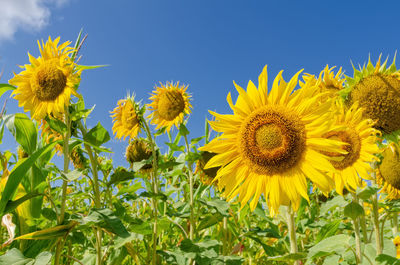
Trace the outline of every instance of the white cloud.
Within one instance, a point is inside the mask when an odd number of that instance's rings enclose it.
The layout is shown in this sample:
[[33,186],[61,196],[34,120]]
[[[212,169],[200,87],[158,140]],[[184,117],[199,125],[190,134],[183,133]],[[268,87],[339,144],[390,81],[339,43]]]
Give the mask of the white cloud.
[[20,29],[27,31],[36,31],[41,29],[48,24],[50,13],[49,5],[59,6],[65,3],[68,0],[0,0],[0,41],[14,38],[13,37],[15,32],[16,32]]

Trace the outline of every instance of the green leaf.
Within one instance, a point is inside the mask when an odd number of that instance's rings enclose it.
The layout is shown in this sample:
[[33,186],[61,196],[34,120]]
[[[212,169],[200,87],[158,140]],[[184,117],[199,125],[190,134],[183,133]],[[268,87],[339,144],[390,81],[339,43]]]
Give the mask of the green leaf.
[[0,99],[2,95],[6,92],[11,90],[15,90],[17,88],[11,85],[7,84],[2,83],[4,84],[0,84]]
[[14,248],[5,253],[4,255],[0,256],[0,265],[12,265],[10,264],[17,265],[24,265],[33,260],[30,258],[26,258],[18,249]]
[[84,140],[92,145],[99,147],[100,146],[110,140],[110,136],[108,132],[99,122],[99,123],[88,132],[84,135]]
[[108,185],[114,185],[127,180],[133,179],[135,178],[135,174],[133,172],[129,171],[122,167],[117,167],[119,168],[115,169],[113,173],[111,174],[110,179],[108,183]]
[[216,198],[212,198],[211,200],[207,200],[199,199],[198,201],[204,204],[209,207],[213,208],[222,215],[228,217],[229,217],[229,203],[223,200]]
[[377,261],[379,265],[400,265],[400,260],[399,260],[395,257],[390,256],[385,254],[379,254],[375,259],[375,261]]
[[45,251],[46,252],[41,252],[37,257],[36,255],[35,261],[30,261],[32,262],[27,264],[29,265],[46,265],[50,263],[52,256],[51,252]]
[[317,236],[316,235],[315,243],[317,243],[324,239],[333,235],[337,232],[337,231],[341,222],[341,220],[336,220],[331,222],[330,222],[323,226]]
[[45,146],[39,149],[33,153],[25,160],[19,164],[15,165],[12,171],[9,176],[5,187],[1,196],[0,203],[0,216],[4,215],[4,211],[8,202],[12,199],[22,179],[38,158],[39,158],[47,153],[52,151],[55,145],[59,143],[59,141],[56,141]]
[[181,123],[179,129],[179,134],[183,136],[185,136],[189,134],[189,131],[183,123]]
[[333,253],[341,254],[347,250],[351,238],[349,235],[341,234],[340,235],[336,235],[325,239],[320,242],[316,245],[310,248],[308,251],[307,259],[312,259],[320,257],[327,256]]
[[[38,196],[42,196],[44,194],[34,193],[29,193],[25,195],[18,199],[13,201],[9,201],[6,206],[4,212],[4,214],[11,212],[17,208],[20,205],[26,201],[33,198]],[[40,212],[39,213],[40,215]]]
[[349,204],[345,206],[344,211],[344,215],[353,219],[353,220],[360,216],[364,215],[364,211],[363,207],[359,204],[355,202],[350,202]]
[[47,117],[45,119],[50,128],[57,132],[61,134],[63,134],[67,131],[67,127],[65,123],[59,120],[55,119],[51,119]]
[[108,209],[97,209],[95,208],[90,210],[89,215],[83,218],[83,223],[86,224],[95,224],[121,237],[126,238],[124,237],[129,237],[130,235],[121,221],[115,214],[112,210]]
[[152,198],[156,198],[162,200],[162,201],[166,201],[168,198],[164,193],[160,192],[156,193],[152,192],[148,192],[147,191],[140,193],[140,197]]
[[199,231],[203,230],[204,229],[208,228],[222,221],[223,217],[222,215],[218,214],[209,214],[207,215],[201,219],[199,224],[196,230]]
[[110,65],[94,65],[90,66],[84,65],[78,65],[76,68],[77,71],[82,70],[89,70],[99,68],[106,67]]
[[321,215],[325,215],[326,214],[330,211],[335,210],[333,209],[344,207],[347,203],[342,196],[338,196],[328,201],[322,205],[320,211]]
[[30,155],[36,150],[37,140],[37,130],[35,125],[25,114],[21,113],[15,113],[17,114],[12,114],[4,116],[5,124],[6,126],[13,135],[18,143],[19,143],[26,152]]
[[83,175],[81,170],[75,169],[66,173],[64,172],[60,172],[62,177],[66,180],[69,181],[73,181],[77,179]]
[[369,186],[366,187],[366,188],[361,191],[357,194],[358,197],[365,201],[369,199],[372,195],[376,194],[379,189],[380,188]]

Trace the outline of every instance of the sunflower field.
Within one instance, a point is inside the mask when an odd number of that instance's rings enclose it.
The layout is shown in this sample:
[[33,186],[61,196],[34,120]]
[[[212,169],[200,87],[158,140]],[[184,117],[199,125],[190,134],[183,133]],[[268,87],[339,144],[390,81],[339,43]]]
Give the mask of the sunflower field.
[[[318,73],[311,74],[300,71],[285,81],[281,70],[277,76],[268,76],[267,65],[262,69],[257,82],[248,81],[247,87],[234,83],[235,97],[228,93],[226,100],[232,112],[224,115],[211,111],[201,137],[193,138],[186,125],[193,110],[189,85],[178,82],[161,82],[155,86],[148,99],[138,99],[133,92],[119,100],[110,114],[111,133],[100,123],[88,128],[87,119],[95,109],[87,105],[79,90],[80,82],[87,72],[103,66],[79,65],[80,51],[85,39],[80,33],[75,43],[58,38],[38,41],[39,57],[28,54],[27,62],[10,80],[0,83],[0,144],[4,133],[10,133],[17,144],[14,150],[0,149],[0,245],[0,264],[62,265],[143,264],[215,265],[290,264],[303,265],[400,264],[400,237],[398,219],[400,208],[400,73],[393,58],[392,63],[380,58],[375,62],[370,59],[360,67],[353,67],[353,74],[347,77],[341,67],[327,66]],[[113,162],[109,155],[114,151],[104,146],[114,136],[126,149],[125,157],[130,166],[126,168]],[[7,101],[15,100],[21,108],[20,113],[7,113]]]

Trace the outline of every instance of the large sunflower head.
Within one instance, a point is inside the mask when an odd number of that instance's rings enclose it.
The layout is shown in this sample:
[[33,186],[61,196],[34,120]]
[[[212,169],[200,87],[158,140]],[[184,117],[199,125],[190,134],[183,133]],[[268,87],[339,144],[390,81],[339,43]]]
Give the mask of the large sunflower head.
[[387,69],[387,59],[382,65],[379,57],[375,67],[369,58],[367,66],[360,67],[360,71],[354,68],[354,77],[347,77],[347,88],[343,90],[342,95],[347,98],[349,103],[359,102],[360,106],[365,109],[364,116],[373,120],[376,121],[375,128],[381,131],[385,134],[390,134],[400,129],[400,74],[395,65],[395,58],[392,63]]
[[339,194],[343,195],[344,186],[348,190],[353,192],[362,185],[361,178],[369,178],[368,172],[374,171],[370,165],[379,159],[374,155],[380,152],[376,143],[378,131],[374,129],[372,120],[363,118],[362,113],[363,110],[355,104],[348,109],[343,106],[342,101],[337,100],[335,105],[336,107],[335,125],[340,129],[333,130],[323,135],[328,139],[337,139],[347,144],[342,147],[348,153],[342,154],[331,152],[321,152],[328,156],[330,161],[337,171],[330,173],[335,182],[336,190]]
[[[133,163],[137,162],[141,162],[141,161],[150,159],[152,156],[152,151],[151,144],[146,140],[141,138],[137,138],[131,141],[126,149],[126,153],[125,155],[128,162],[129,162],[131,166],[132,168]],[[145,164],[141,169],[142,172],[146,172],[151,170],[152,168],[152,162]]]
[[388,194],[386,198],[390,200],[395,199],[400,199],[400,161],[399,148],[397,144],[392,143],[386,147],[382,154],[383,158],[379,166],[377,176],[377,183],[384,187],[381,192],[383,192]]
[[144,108],[140,108],[139,104],[134,101],[134,96],[128,96],[127,98],[118,101],[118,106],[112,111],[113,125],[112,129],[114,134],[116,134],[116,138],[123,139],[125,140],[127,136],[131,139],[135,138],[141,130],[142,120]]
[[150,123],[157,125],[157,129],[164,127],[169,131],[170,131],[174,124],[177,128],[183,120],[185,115],[190,114],[192,105],[191,107],[190,100],[191,96],[186,92],[188,86],[179,85],[179,81],[175,84],[171,82],[167,82],[164,86],[161,82],[159,87],[157,86],[155,91],[151,95],[150,100],[153,102],[148,105],[151,113],[148,117],[152,119]]
[[322,150],[343,154],[347,152],[341,148],[342,142],[321,137],[331,128],[330,102],[316,104],[319,100],[319,96],[313,96],[315,88],[306,83],[301,89],[294,91],[298,81],[299,72],[287,83],[282,79],[282,70],[275,79],[269,94],[267,83],[268,77],[266,67],[259,77],[258,89],[250,80],[247,87],[247,91],[234,83],[239,95],[234,105],[229,92],[227,100],[234,114],[224,115],[209,111],[217,119],[210,122],[211,128],[222,134],[199,150],[217,153],[207,164],[205,168],[222,167],[217,173],[218,187],[229,200],[234,199],[238,194],[238,199],[243,207],[252,197],[250,208],[254,210],[262,193],[267,200],[271,215],[277,213],[280,205],[291,205],[296,210],[302,197],[308,200],[307,183],[307,177],[324,192],[329,192],[333,186],[332,178],[323,173],[335,170],[327,158],[318,152]]
[[40,57],[36,58],[28,54],[30,63],[22,67],[24,70],[18,74],[14,73],[14,77],[8,82],[18,88],[12,92],[20,107],[24,107],[24,111],[30,111],[33,119],[39,120],[45,118],[46,115],[58,117],[65,111],[65,107],[69,104],[72,93],[77,96],[76,89],[80,81],[80,71],[75,70],[75,65],[69,55],[75,50],[68,46],[70,42],[65,42],[59,45],[59,37],[53,41],[50,37],[47,42],[38,43],[41,55]]

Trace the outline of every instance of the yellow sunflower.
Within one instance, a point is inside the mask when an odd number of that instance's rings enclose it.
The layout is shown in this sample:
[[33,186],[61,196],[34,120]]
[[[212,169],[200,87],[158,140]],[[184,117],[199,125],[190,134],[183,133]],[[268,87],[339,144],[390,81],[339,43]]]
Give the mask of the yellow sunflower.
[[347,153],[341,148],[342,142],[323,138],[323,134],[330,130],[332,117],[329,111],[331,102],[316,104],[319,100],[319,96],[312,95],[315,88],[306,84],[300,89],[293,92],[297,84],[299,72],[287,83],[282,79],[282,70],[275,79],[269,94],[267,84],[268,76],[266,66],[259,77],[259,84],[258,88],[250,81],[247,87],[247,92],[235,83],[234,84],[239,94],[236,104],[233,103],[229,92],[227,100],[234,114],[224,115],[209,111],[217,120],[209,122],[212,128],[222,134],[199,150],[217,153],[207,164],[205,168],[221,167],[215,179],[223,195],[230,200],[234,199],[237,195],[242,207],[252,198],[250,206],[254,211],[262,192],[267,200],[271,215],[277,214],[280,205],[291,205],[296,211],[302,197],[308,200],[306,177],[310,179],[319,188],[324,192],[329,192],[333,186],[333,180],[323,172],[334,171],[333,165],[318,151],[324,150],[332,152]]
[[[133,165],[133,163],[137,162],[141,162],[141,161],[150,159],[152,156],[152,150],[151,145],[147,140],[140,138],[138,138],[131,141],[126,149],[126,153],[125,155],[127,160],[130,164],[131,168]],[[152,162],[145,164],[141,167],[140,171],[146,173],[146,172],[150,172],[152,170],[153,166]]]
[[116,138],[123,139],[125,140],[127,136],[131,139],[135,138],[141,130],[141,118],[143,110],[141,110],[138,104],[134,100],[134,96],[129,96],[125,99],[118,101],[118,106],[111,112],[114,124],[112,128],[114,134],[116,134]]
[[396,236],[393,240],[393,242],[396,248],[396,258],[399,259],[400,259],[400,236]]
[[[199,174],[200,181],[204,184],[206,185],[210,185],[217,174],[217,172],[220,168],[221,167],[217,167],[205,169],[205,166],[210,159],[216,155],[215,153],[211,153],[206,151],[205,152],[201,152],[200,157],[196,164],[195,173],[195,174]],[[216,182],[213,183],[216,184]]]
[[320,73],[318,79],[313,75],[306,73],[303,76],[304,82],[300,82],[301,87],[308,82],[310,86],[311,84],[317,88],[315,91],[316,94],[325,93],[328,95],[322,97],[322,101],[325,101],[332,97],[336,96],[344,87],[345,78],[341,68],[340,67],[336,74],[333,71],[335,67],[329,68],[328,64],[326,66]]
[[388,194],[386,198],[390,200],[396,199],[400,199],[400,161],[399,148],[397,144],[391,143],[385,149],[382,154],[383,158],[378,168],[377,177],[377,183],[383,186],[382,193],[386,193]]
[[38,43],[41,55],[40,57],[36,58],[32,56],[28,53],[30,63],[22,67],[24,70],[18,74],[14,73],[14,77],[8,82],[18,88],[12,92],[20,107],[24,107],[24,111],[30,111],[33,119],[39,120],[45,118],[47,115],[57,117],[61,116],[70,101],[71,94],[78,96],[76,89],[80,81],[80,75],[81,71],[75,71],[75,65],[69,56],[75,50],[67,45],[71,44],[69,41],[59,45],[59,37],[52,41],[50,37],[47,42]]
[[335,104],[337,112],[335,124],[343,129],[328,132],[323,136],[329,139],[337,139],[347,144],[342,148],[347,151],[347,154],[342,154],[327,152],[321,152],[329,157],[331,163],[335,167],[336,171],[330,174],[335,181],[336,191],[343,196],[343,187],[352,192],[362,185],[361,178],[369,179],[368,172],[372,172],[371,163],[380,160],[374,155],[380,152],[376,142],[378,140],[377,135],[379,131],[374,129],[372,120],[363,118],[362,113],[364,111],[355,104],[348,109],[345,108],[339,99]]
[[177,128],[183,120],[185,115],[190,114],[191,110],[190,108],[192,107],[189,101],[191,97],[186,91],[188,86],[179,85],[179,81],[175,84],[167,82],[165,86],[160,82],[161,87],[156,87],[156,90],[151,95],[150,100],[152,100],[152,103],[148,105],[150,111],[154,111],[148,117],[152,119],[150,123],[157,125],[156,129],[166,127],[166,131],[170,131],[174,124]]
[[387,60],[381,65],[380,56],[375,66],[372,65],[370,58],[366,67],[365,65],[359,70],[354,69],[354,78],[347,77],[347,88],[343,90],[342,95],[347,98],[349,103],[359,102],[360,106],[365,109],[364,116],[373,120],[376,121],[375,128],[381,131],[385,134],[390,134],[400,129],[400,73],[396,68],[394,59],[392,64],[387,69]]
[[[63,136],[59,133],[51,128],[46,121],[47,120],[40,120],[39,126],[39,130],[41,130],[41,135],[44,140],[47,143],[45,144],[49,144],[51,143],[59,140],[63,140]],[[61,155],[63,152],[63,147],[59,144],[58,143],[55,147],[56,151],[57,151],[57,155]]]

